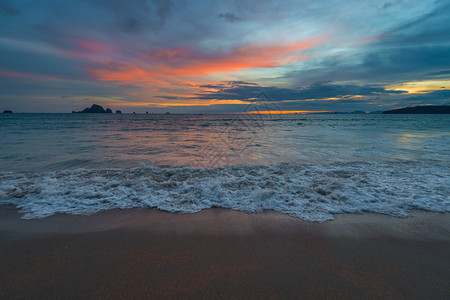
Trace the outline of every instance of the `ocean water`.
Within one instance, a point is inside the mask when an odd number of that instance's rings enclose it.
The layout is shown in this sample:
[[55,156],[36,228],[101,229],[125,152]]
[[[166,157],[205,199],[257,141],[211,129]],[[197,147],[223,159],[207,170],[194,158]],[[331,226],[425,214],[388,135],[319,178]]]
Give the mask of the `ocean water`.
[[309,221],[324,221],[333,219],[335,213],[349,213],[374,212],[406,217],[411,209],[450,212],[450,115],[273,115],[247,114],[225,115],[37,114],[1,114],[0,119],[0,204],[17,206],[25,218],[40,218],[59,213],[72,214],[91,214],[105,209],[145,207],[180,213],[193,213],[209,207],[229,208],[252,213],[267,210],[273,210]]

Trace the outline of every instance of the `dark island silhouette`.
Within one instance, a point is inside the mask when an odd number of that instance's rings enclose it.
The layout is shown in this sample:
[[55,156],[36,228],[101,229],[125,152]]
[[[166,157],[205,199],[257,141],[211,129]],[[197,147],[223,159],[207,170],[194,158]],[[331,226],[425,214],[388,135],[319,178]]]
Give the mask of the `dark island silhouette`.
[[84,110],[76,112],[77,111],[72,111],[72,113],[112,113],[112,110],[109,108],[108,108],[105,110],[102,106],[94,104],[89,108],[85,108]]
[[14,113],[10,110],[4,110],[3,113]]
[[450,106],[417,106],[413,107],[408,107],[397,109],[385,111],[384,110],[383,114],[450,114]]

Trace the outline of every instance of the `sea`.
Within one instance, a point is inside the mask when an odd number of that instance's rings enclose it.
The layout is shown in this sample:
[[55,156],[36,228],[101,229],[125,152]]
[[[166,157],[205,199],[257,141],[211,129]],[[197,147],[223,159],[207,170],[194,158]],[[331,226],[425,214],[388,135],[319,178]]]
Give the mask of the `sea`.
[[450,212],[450,115],[320,114],[264,114],[252,113],[230,114],[20,114],[0,114],[0,205],[12,205],[18,208],[23,219],[42,218],[57,214],[89,215],[103,210],[116,209],[149,208],[176,213],[194,213],[212,207],[224,208],[251,213],[271,210],[313,222],[332,220],[336,214],[370,212],[406,217],[413,209],[440,212]]

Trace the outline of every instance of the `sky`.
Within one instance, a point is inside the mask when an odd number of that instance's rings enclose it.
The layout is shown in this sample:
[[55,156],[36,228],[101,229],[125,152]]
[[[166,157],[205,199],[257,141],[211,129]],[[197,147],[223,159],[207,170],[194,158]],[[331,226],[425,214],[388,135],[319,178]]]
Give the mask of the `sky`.
[[280,109],[287,112],[362,111],[379,111],[406,106],[450,104],[450,0],[394,0],[390,1],[342,0],[303,1],[275,0],[212,1],[140,0],[0,0],[0,111],[8,109],[17,112],[69,112],[82,109],[94,103],[126,112],[218,113],[241,112],[264,91]]

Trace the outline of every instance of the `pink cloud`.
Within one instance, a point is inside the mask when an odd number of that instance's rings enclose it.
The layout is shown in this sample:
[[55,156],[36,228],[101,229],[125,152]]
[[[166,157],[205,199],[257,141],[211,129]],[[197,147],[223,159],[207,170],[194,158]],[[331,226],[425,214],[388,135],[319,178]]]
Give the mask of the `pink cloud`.
[[250,45],[239,47],[233,51],[211,55],[207,55],[188,48],[177,48],[161,49],[154,51],[144,51],[137,59],[129,61],[119,60],[112,63],[92,65],[86,68],[92,78],[101,81],[113,81],[122,84],[147,84],[183,82],[188,77],[202,76],[217,73],[228,73],[246,69],[274,67],[296,62],[309,58],[303,53],[309,49],[319,45],[325,41],[324,35],[314,38],[275,46],[269,45]]

